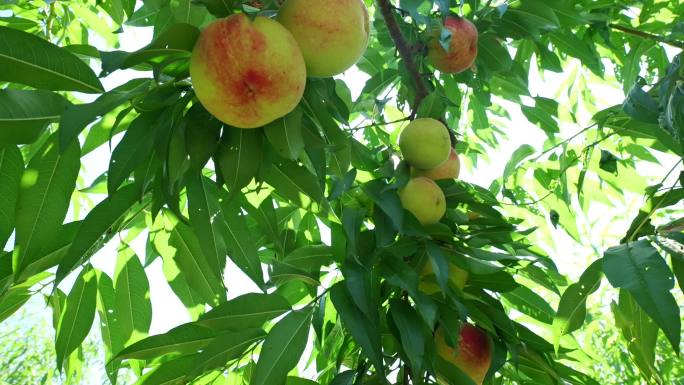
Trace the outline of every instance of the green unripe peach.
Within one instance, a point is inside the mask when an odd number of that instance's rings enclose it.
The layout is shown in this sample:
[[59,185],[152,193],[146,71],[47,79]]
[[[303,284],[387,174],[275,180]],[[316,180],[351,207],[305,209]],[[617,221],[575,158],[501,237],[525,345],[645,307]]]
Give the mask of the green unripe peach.
[[363,54],[367,46],[369,37],[369,19],[366,7],[362,0],[286,0],[280,8],[277,19],[281,23],[294,35],[303,53],[307,68],[307,74],[311,77],[328,77],[341,73],[356,63]]
[[451,142],[447,128],[440,122],[431,118],[420,118],[412,121],[404,128],[399,137],[399,145],[403,158],[412,166],[419,170],[429,170],[434,168],[445,162],[448,158],[451,150]]
[[251,20],[244,14],[236,14],[212,23],[203,30],[193,50],[190,62],[190,73],[195,93],[204,107],[218,119],[232,126],[243,128],[256,128],[264,125],[291,112],[301,100],[306,82],[306,68],[301,51],[291,33],[279,23],[269,18],[258,16]]
[[[420,274],[419,289],[428,294],[434,294],[442,290],[437,282],[431,261],[426,261]],[[454,284],[458,289],[462,290],[465,286],[469,277],[469,273],[455,265],[450,263],[448,276],[450,282]]]
[[400,201],[403,207],[414,215],[422,225],[428,225],[437,223],[444,215],[446,211],[446,204],[444,194],[439,186],[431,179],[424,177],[417,177],[411,179],[399,192]]

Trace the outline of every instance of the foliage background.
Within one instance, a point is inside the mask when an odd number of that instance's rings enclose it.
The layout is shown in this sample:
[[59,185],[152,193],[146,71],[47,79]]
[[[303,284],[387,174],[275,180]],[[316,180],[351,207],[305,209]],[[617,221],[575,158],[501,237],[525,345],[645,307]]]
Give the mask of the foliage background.
[[[396,230],[383,219],[397,212],[391,196],[380,196],[372,178],[395,190],[407,176],[396,157],[396,138],[404,120],[414,109],[421,116],[444,117],[459,139],[458,149],[467,172],[463,179],[487,188],[489,192],[461,183],[443,187],[461,198],[451,201],[448,224],[459,236],[449,241],[471,257],[466,267],[477,276],[465,293],[451,292],[445,299],[468,309],[455,316],[441,309],[440,321],[455,324],[467,314],[503,340],[511,355],[492,383],[684,384],[684,369],[679,358],[684,260],[676,244],[681,240],[681,164],[684,111],[681,58],[684,5],[678,1],[587,1],[443,2],[398,2],[402,33],[417,50],[447,8],[475,19],[481,34],[477,71],[451,76],[435,74],[417,54],[417,63],[431,91],[420,107],[413,105],[417,85],[396,53],[382,18],[375,13],[372,42],[357,70],[341,78],[349,82],[310,81],[307,103],[324,94],[335,105],[304,106],[296,125],[321,136],[303,136],[300,144],[280,150],[276,127],[241,143],[255,148],[253,163],[290,161],[262,158],[258,148],[276,147],[278,155],[298,161],[299,182],[289,186],[271,172],[235,166],[229,153],[216,178],[211,167],[204,173],[219,180],[236,168],[244,185],[226,185],[225,195],[242,187],[249,204],[257,205],[266,194],[256,192],[253,176],[274,186],[285,220],[270,238],[256,212],[224,218],[231,227],[262,235],[258,257],[268,268],[268,285],[297,307],[320,295],[328,299],[324,320],[334,333],[326,340],[314,324],[305,353],[292,374],[324,384],[374,383],[373,349],[358,338],[381,330],[359,330],[340,304],[323,291],[342,277],[372,285],[384,281],[389,303],[351,291],[351,309],[377,308],[379,320],[397,309],[425,316],[420,297],[373,261],[360,260],[376,276],[365,276],[345,262],[360,251],[334,247],[343,238],[399,230],[422,245],[425,238],[408,220]],[[50,165],[55,155],[64,163],[56,168],[64,181],[80,168],[75,191],[67,183],[52,190],[35,188],[14,195],[33,199],[10,215],[7,251],[19,249],[2,256],[0,313],[4,319],[32,295],[30,313],[21,311],[3,322],[3,363],[24,369],[0,379],[9,383],[86,383],[105,374],[98,371],[121,347],[172,327],[150,327],[167,315],[154,302],[155,290],[169,290],[159,278],[163,259],[170,285],[190,311],[178,318],[196,319],[207,303],[223,302],[220,279],[226,278],[229,299],[259,286],[235,285],[247,277],[230,263],[224,278],[219,265],[184,274],[214,275],[210,290],[197,294],[173,268],[189,256],[156,249],[153,234],[174,227],[181,238],[198,238],[203,245],[221,242],[205,238],[207,228],[221,229],[222,223],[205,222],[192,207],[186,212],[185,184],[191,205],[197,193],[195,157],[209,156],[182,139],[138,155],[123,151],[145,135],[132,122],[141,113],[140,128],[175,110],[189,117],[180,123],[165,121],[159,125],[169,138],[184,138],[182,132],[216,125],[198,110],[184,111],[191,99],[183,65],[197,27],[235,10],[256,11],[243,3],[160,1],[137,3],[129,1],[1,2],[3,89],[0,99],[3,153],[2,186],[11,186],[12,170],[8,154],[17,143],[29,171]],[[138,301],[112,305],[116,312],[133,309],[130,326],[110,325],[98,334],[102,305],[89,307],[97,320],[90,329],[87,316],[60,305],[75,281],[87,283],[84,292],[98,292],[90,304],[105,302],[108,284],[101,270],[114,280],[108,293],[133,293]],[[123,361],[119,383],[134,383],[145,367],[157,368],[139,382],[157,383],[152,373],[174,372],[188,356],[167,346],[158,357]],[[402,350],[406,331],[389,329],[381,321],[389,378],[401,377],[420,355]],[[156,42],[133,55],[119,50],[117,29],[152,26]],[[232,383],[251,376],[259,349],[240,358],[230,376],[221,375],[226,360],[196,382]],[[506,317],[525,325],[552,345],[548,346],[519,329],[507,337],[509,323],[495,314],[477,314],[476,298],[487,298],[483,288],[502,304]],[[108,192],[119,199],[96,218],[98,234],[78,233],[61,222],[85,219]],[[59,54],[14,31],[23,31],[54,43],[94,68],[93,75],[69,72],[74,56]],[[50,308],[61,317],[73,317],[86,342],[62,339]],[[45,141],[66,147],[80,132],[81,162],[76,168],[76,155],[40,154]],[[150,214],[161,206],[189,217],[191,226],[154,223]],[[91,262],[98,270],[69,271],[85,262],[69,249],[79,238],[87,255],[108,244]],[[325,249],[323,265],[292,265],[286,256],[296,249],[312,255]],[[596,274],[579,275],[597,259],[605,277],[592,295],[576,288],[597,283]],[[617,249],[617,264],[610,264],[606,249],[639,239],[640,252]],[[271,373],[285,376],[305,347],[286,344],[281,348],[296,360]],[[41,217],[51,223],[38,222],[33,255],[27,240],[28,221]],[[116,80],[143,76],[155,79],[112,91]],[[418,339],[429,337],[418,317],[406,315]],[[129,198],[142,179],[150,188],[140,204]],[[99,92],[110,91],[88,106],[68,106],[57,94],[72,103],[93,102],[93,97],[74,91]],[[109,156],[132,159],[127,170],[105,165]],[[531,253],[551,259],[530,268],[523,259]],[[255,275],[227,245],[227,255],[254,279]],[[39,70],[28,70],[27,61],[65,76],[46,76]],[[210,262],[206,248],[199,246],[189,257]],[[58,230],[69,243],[50,254]],[[65,363],[65,375],[46,369],[55,361]],[[29,343],[15,335],[39,335],[45,343]],[[50,202],[38,216],[34,203],[43,196]],[[345,344],[331,343],[336,332],[352,336]],[[494,264],[476,250],[498,251]],[[487,210],[494,196],[504,217]],[[411,310],[396,302],[408,290]],[[529,355],[516,356],[514,346],[530,347]],[[199,184],[204,195],[214,192],[206,179]],[[467,211],[481,211],[483,219],[466,219]],[[5,199],[3,212],[14,212],[12,199]],[[445,230],[436,228],[430,234],[439,240]],[[37,264],[21,265],[11,261],[23,258]],[[229,129],[224,130],[224,141],[235,140]],[[288,385],[308,382],[289,378]],[[323,185],[328,203],[320,200]],[[53,289],[55,273],[60,285]]]

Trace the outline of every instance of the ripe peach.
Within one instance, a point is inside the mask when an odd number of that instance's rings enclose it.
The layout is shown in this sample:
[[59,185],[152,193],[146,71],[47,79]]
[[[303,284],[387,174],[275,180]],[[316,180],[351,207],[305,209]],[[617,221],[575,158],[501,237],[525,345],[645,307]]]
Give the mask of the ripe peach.
[[399,192],[400,201],[403,207],[414,215],[422,225],[427,225],[437,223],[445,213],[446,209],[445,197],[440,187],[431,179],[424,177],[417,177],[411,179]]
[[306,80],[306,68],[302,54],[292,34],[277,22],[268,18],[259,16],[251,20],[244,14],[236,14],[211,23],[203,30],[193,50],[190,62],[190,72],[195,93],[204,107],[220,120],[230,125],[241,128],[254,128],[262,126],[292,111],[299,102],[303,94]]
[[[481,385],[490,367],[492,359],[492,344],[488,335],[483,331],[476,327],[469,324],[464,324],[461,328],[459,335],[458,347],[455,349],[447,345],[444,334],[441,328],[438,328],[434,336],[437,349],[437,353],[440,357],[456,366],[471,377],[476,384]],[[437,381],[446,384],[447,382],[441,381]]]
[[477,55],[478,37],[478,32],[474,24],[467,19],[448,16],[445,21],[444,27],[451,32],[451,38],[448,52],[442,47],[437,36],[430,40],[428,51],[428,58],[435,68],[444,73],[460,73],[472,66]]
[[369,36],[369,18],[367,9],[362,0],[286,0],[280,8],[277,18],[295,37],[303,53],[307,68],[307,75],[313,77],[328,77],[341,73],[356,63],[365,51]]
[[403,157],[409,164],[417,169],[424,170],[429,170],[434,168],[445,162],[449,156],[451,148],[451,142],[448,130],[440,121],[430,118],[420,118],[412,121],[404,128],[399,137],[399,146]]
[[428,177],[433,180],[452,179],[457,179],[460,173],[460,163],[457,152],[452,148],[449,157],[446,162],[444,162],[438,166],[430,170],[415,170],[415,175]]

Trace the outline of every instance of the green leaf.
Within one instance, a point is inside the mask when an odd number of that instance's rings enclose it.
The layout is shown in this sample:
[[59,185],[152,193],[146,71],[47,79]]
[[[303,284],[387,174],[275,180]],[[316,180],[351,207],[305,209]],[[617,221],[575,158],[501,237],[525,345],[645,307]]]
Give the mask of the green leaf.
[[307,207],[306,201],[303,196],[309,197],[314,203],[321,204],[324,198],[322,190],[316,177],[310,171],[294,162],[286,160],[279,160],[269,166],[262,179],[274,188],[276,193],[285,198],[302,207]]
[[260,328],[252,328],[242,330],[238,332],[227,332],[220,334],[213,339],[209,345],[202,349],[201,353],[198,357],[198,366],[191,372],[189,377],[194,377],[199,374],[206,372],[210,370],[223,367],[228,363],[241,357],[248,348],[265,337],[266,333]]
[[122,139],[112,152],[109,166],[107,184],[108,190],[110,194],[114,193],[117,189],[129,176],[137,167],[147,160],[153,149],[156,137],[155,133],[155,129],[160,122],[158,113],[143,113],[132,122]]
[[331,295],[331,300],[342,320],[346,329],[347,329],[378,372],[384,372],[383,358],[381,346],[380,333],[376,325],[373,324],[354,303],[350,295],[343,282],[339,282],[332,287],[330,291]]
[[552,324],[554,317],[554,309],[547,303],[545,299],[540,296],[531,289],[524,286],[519,286],[514,289],[503,293],[502,296],[508,302],[517,310],[547,324]]
[[186,383],[185,378],[197,365],[197,354],[193,355],[185,356],[172,360],[166,361],[155,368],[145,373],[135,385],[173,385]]
[[39,89],[73,91],[78,91],[88,93],[100,93],[104,91],[102,84],[92,70],[74,54],[36,36],[22,31],[0,26],[0,67],[4,69],[0,74],[0,81],[6,81],[28,85]]
[[131,53],[122,51],[106,52],[101,52],[103,73],[108,74],[119,69],[124,69],[132,67],[140,63],[147,62],[159,63],[165,60],[188,58],[199,35],[199,29],[192,25],[184,23],[178,23],[170,26],[157,36],[154,39],[150,44],[139,50]]
[[648,94],[638,85],[634,85],[629,92],[624,102],[623,106],[624,112],[636,120],[649,123],[658,123],[659,114],[658,109],[658,104],[655,99]]
[[31,293],[26,290],[18,291],[14,291],[10,290],[4,295],[0,299],[0,322],[8,318],[12,315],[24,305],[31,297]]
[[575,58],[579,59],[582,64],[586,66],[599,77],[602,77],[604,69],[602,64],[597,55],[592,51],[587,43],[580,39],[574,34],[557,31],[549,34],[550,39],[554,46],[564,53]]
[[42,245],[39,258],[27,265],[20,275],[14,278],[20,282],[48,269],[58,265],[67,251],[76,235],[81,225],[81,221],[76,221],[67,223],[59,227],[55,236],[50,238]]
[[214,305],[225,299],[225,289],[222,282],[218,279],[218,272],[212,270],[206,258],[202,252],[199,242],[192,229],[181,222],[179,222],[167,230],[170,231],[169,244],[172,248],[173,258],[188,283],[202,298],[207,303]]
[[184,118],[186,124],[185,135],[186,147],[191,163],[191,169],[196,170],[201,170],[215,153],[218,147],[220,134],[222,127],[222,123],[205,110],[200,103],[196,103],[189,109]]
[[478,37],[478,52],[477,63],[485,66],[489,70],[495,72],[507,72],[511,67],[513,62],[509,52],[499,41],[499,40],[494,34],[488,33],[484,33]]
[[294,250],[284,257],[283,262],[295,267],[311,272],[315,272],[319,271],[321,266],[330,264],[332,261],[332,251],[330,246],[324,245],[306,245]]
[[659,370],[654,366],[655,356],[655,350],[658,333],[658,327],[653,321],[635,301],[633,297],[625,290],[620,290],[619,299],[619,304],[611,303],[611,307],[615,320],[616,326],[620,329],[634,361],[645,377],[650,378],[658,375]]
[[110,380],[115,385],[118,371],[120,363],[110,361],[116,353],[120,351],[124,346],[125,340],[121,332],[118,322],[118,313],[119,309],[116,308],[115,301],[116,296],[112,279],[108,275],[103,272],[96,270],[97,280],[97,302],[96,306],[99,319],[101,336],[104,344],[106,368],[107,374]]
[[522,105],[520,107],[523,113],[529,121],[537,125],[546,132],[548,136],[553,136],[553,134],[561,132],[558,123],[551,114],[537,106],[533,107]]
[[263,273],[256,245],[253,241],[244,215],[241,214],[241,208],[236,205],[230,205],[228,199],[224,197],[223,202],[222,216],[225,220],[225,224],[220,227],[227,246],[229,258],[255,283],[260,287],[264,287]]
[[442,98],[441,93],[436,92],[432,92],[423,99],[417,111],[416,118],[424,118],[443,119],[446,110],[446,106]]
[[675,351],[679,351],[681,321],[680,320],[679,308],[670,290],[674,287],[674,280],[672,273],[664,260],[648,240],[641,240],[610,248],[605,253],[603,259],[603,271],[613,287],[626,289],[634,298],[639,305],[656,323],[663,331]]
[[131,184],[120,189],[107,197],[88,213],[60,264],[56,274],[56,282],[60,282],[76,266],[91,256],[99,247],[103,246],[102,240],[107,238],[116,231],[117,226],[133,206],[140,198],[139,186]]
[[49,91],[41,90],[30,90],[2,89],[0,93],[0,144],[27,144],[35,142],[44,131],[48,124],[58,121],[65,107],[69,104],[63,96]]
[[424,364],[424,356],[426,340],[424,330],[424,324],[418,315],[415,309],[403,300],[394,299],[390,301],[390,313],[392,322],[398,330],[402,348],[410,364],[411,369],[417,373],[421,372]]
[[148,337],[133,344],[127,347],[118,353],[115,358],[116,360],[131,359],[150,360],[154,358],[173,353],[187,354],[192,353],[196,353],[200,350],[205,351],[204,347],[214,340],[216,333],[210,329],[191,323],[181,325],[172,329],[165,333]]
[[232,230],[227,227],[222,215],[216,183],[198,173],[190,171],[186,179],[187,185],[188,208],[191,227],[194,231],[204,255],[212,270],[216,272],[217,278],[222,279],[223,273],[226,263],[227,247],[224,238],[224,233]]
[[215,330],[225,330],[238,331],[251,328],[260,328],[265,322],[280,316],[291,309],[289,303],[282,297],[277,294],[248,293],[237,297],[218,306],[200,317],[197,323],[201,325],[209,327]]
[[226,127],[218,151],[218,165],[225,184],[230,192],[234,194],[249,183],[256,175],[259,169],[262,156],[262,141],[260,133],[256,130],[248,130]]
[[115,302],[115,308],[118,312],[117,323],[123,339],[128,344],[137,341],[148,333],[151,322],[152,312],[149,283],[144,269],[138,257],[132,249],[124,246],[125,248],[119,251],[114,278],[114,287],[116,295]]
[[40,252],[43,244],[55,234],[66,216],[80,166],[80,157],[78,143],[73,143],[61,154],[58,148],[54,134],[30,161],[22,176],[15,220],[16,235],[13,259],[13,267],[16,275],[20,275],[23,269],[41,257]]
[[92,268],[85,268],[78,277],[67,298],[64,309],[62,311],[56,333],[55,349],[56,351],[57,367],[62,368],[63,362],[76,348],[80,346],[90,331],[95,315],[97,287],[95,272]]
[[5,245],[14,228],[16,204],[20,188],[21,177],[24,170],[24,165],[22,155],[19,149],[15,146],[5,146],[0,148],[0,195],[3,199],[0,203],[0,245]]
[[255,370],[249,385],[267,385],[283,383],[289,371],[299,362],[307,343],[311,321],[311,313],[303,311],[293,311],[277,323],[269,332],[263,344]]
[[505,181],[516,172],[520,163],[528,157],[535,153],[535,149],[531,146],[527,144],[524,144],[514,151],[506,165],[504,169],[503,180]]
[[268,140],[279,155],[287,159],[296,160],[304,148],[304,142],[302,134],[302,120],[303,112],[301,108],[297,108],[282,118],[278,119],[264,127],[264,131]]
[[72,141],[76,140],[80,132],[89,124],[99,117],[104,115],[132,98],[140,95],[148,90],[149,86],[149,80],[145,79],[133,79],[122,85],[101,95],[94,102],[85,104],[71,104],[67,106],[61,116],[59,127],[59,140],[60,148],[65,149]]
[[586,302],[590,294],[594,293],[600,286],[602,275],[602,260],[597,260],[589,266],[581,276],[578,282],[571,285],[566,289],[561,297],[553,322],[554,336],[555,345],[557,350],[562,336],[573,332],[581,327],[584,322],[586,314]]

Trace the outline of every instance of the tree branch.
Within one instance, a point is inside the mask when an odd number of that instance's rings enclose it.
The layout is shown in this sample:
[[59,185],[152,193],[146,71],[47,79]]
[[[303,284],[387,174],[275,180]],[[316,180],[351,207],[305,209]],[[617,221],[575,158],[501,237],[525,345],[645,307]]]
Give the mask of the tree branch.
[[609,25],[610,28],[621,31],[625,33],[656,41],[665,44],[672,46],[677,48],[684,49],[684,42],[669,39],[665,37],[647,32],[638,30],[633,28],[611,23]]
[[395,44],[400,56],[412,78],[416,88],[416,95],[412,109],[411,118],[414,118],[421,101],[428,95],[427,87],[414,61],[411,48],[402,34],[392,11],[392,6],[388,0],[376,0],[382,14],[391,37]]

